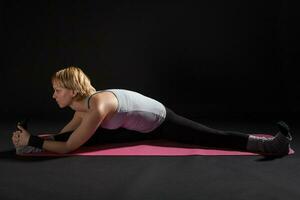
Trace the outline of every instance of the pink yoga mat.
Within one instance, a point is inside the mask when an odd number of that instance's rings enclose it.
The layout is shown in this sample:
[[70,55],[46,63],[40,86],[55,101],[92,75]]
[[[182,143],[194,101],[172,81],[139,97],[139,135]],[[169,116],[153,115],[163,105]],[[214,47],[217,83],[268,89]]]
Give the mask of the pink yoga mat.
[[[157,141],[149,141],[133,143],[121,144],[111,144],[95,146],[87,147],[81,147],[77,150],[66,154],[59,154],[45,151],[45,152],[34,153],[22,154],[25,156],[76,156],[74,155],[81,156],[188,156],[193,155],[218,156],[223,155],[221,156],[237,155],[241,156],[250,155],[259,155],[259,154],[247,152],[228,150],[211,149],[203,148],[193,145],[185,145],[177,143],[166,141],[161,140]],[[293,154],[294,152],[291,148],[289,154]],[[270,136],[269,134],[264,136]]]

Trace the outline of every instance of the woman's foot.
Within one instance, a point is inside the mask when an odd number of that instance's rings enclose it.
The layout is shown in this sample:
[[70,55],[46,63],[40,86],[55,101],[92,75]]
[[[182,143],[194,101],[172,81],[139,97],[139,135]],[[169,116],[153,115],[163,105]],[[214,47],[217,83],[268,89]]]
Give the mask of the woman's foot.
[[290,148],[290,144],[292,140],[292,136],[291,136],[289,127],[288,126],[285,122],[281,121],[277,123],[277,124],[279,131],[275,136],[270,138],[251,135],[249,137],[247,146],[247,150],[258,153],[266,155],[277,156],[281,156],[288,155],[289,153]]
[[44,150],[30,146],[23,146],[21,147],[16,147],[16,154],[19,155],[27,154],[28,153],[41,152]]

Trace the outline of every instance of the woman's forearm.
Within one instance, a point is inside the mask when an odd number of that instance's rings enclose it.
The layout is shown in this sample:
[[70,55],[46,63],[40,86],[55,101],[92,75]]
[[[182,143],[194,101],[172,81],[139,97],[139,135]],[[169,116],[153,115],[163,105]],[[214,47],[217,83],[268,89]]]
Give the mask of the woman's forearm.
[[62,153],[67,153],[71,151],[68,147],[67,144],[67,142],[57,141],[45,140],[43,144],[43,149],[51,152],[59,153],[64,154]]

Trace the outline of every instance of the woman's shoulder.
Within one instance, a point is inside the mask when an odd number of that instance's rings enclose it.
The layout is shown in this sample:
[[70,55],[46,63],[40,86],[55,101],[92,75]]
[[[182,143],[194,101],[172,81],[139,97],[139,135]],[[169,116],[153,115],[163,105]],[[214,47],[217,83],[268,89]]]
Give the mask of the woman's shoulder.
[[89,99],[88,104],[88,108],[89,110],[100,109],[108,110],[108,111],[112,110],[116,110],[116,109],[118,106],[118,102],[115,96],[115,95],[108,91],[103,91],[94,95]]

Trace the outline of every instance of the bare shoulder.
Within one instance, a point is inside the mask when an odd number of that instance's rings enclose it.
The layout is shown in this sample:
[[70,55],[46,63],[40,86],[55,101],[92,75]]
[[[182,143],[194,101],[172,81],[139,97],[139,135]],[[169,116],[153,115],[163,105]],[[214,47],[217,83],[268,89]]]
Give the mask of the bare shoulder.
[[112,92],[106,91],[108,92],[103,92],[93,95],[89,102],[90,109],[89,109],[88,113],[91,112],[100,112],[103,114],[109,115],[113,113],[117,110],[118,105],[118,101],[114,94]]

